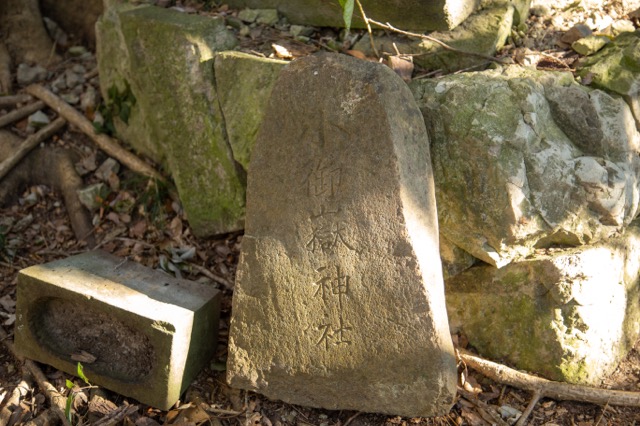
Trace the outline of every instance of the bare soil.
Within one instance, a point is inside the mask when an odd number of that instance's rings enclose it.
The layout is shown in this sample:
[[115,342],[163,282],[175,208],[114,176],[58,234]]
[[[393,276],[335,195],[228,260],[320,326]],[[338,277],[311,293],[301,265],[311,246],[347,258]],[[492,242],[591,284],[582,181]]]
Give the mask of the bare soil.
[[[92,234],[99,248],[153,268],[161,268],[185,278],[209,283],[223,292],[219,340],[216,355],[191,385],[181,401],[170,411],[161,411],[103,389],[76,390],[74,424],[94,424],[101,418],[130,405],[138,407],[123,419],[106,424],[147,425],[167,424],[352,426],[359,425],[468,425],[513,424],[513,419],[500,419],[500,407],[524,411],[531,396],[526,392],[498,384],[460,366],[460,374],[464,379],[451,412],[441,418],[409,418],[348,411],[334,411],[297,406],[267,399],[261,395],[229,388],[225,381],[225,363],[233,287],[242,234],[237,233],[204,239],[194,237],[180,205],[163,189],[123,168],[105,183],[109,189],[91,214]],[[23,376],[32,383],[17,406],[7,407],[14,413],[9,424],[26,424],[30,421],[43,421],[49,406],[43,391],[23,373],[23,363],[9,352],[15,318],[15,295],[18,270],[32,265],[44,263],[86,251],[88,246],[75,238],[62,195],[43,181],[12,188],[15,197],[0,210],[0,325],[7,336],[0,348],[0,409],[4,406]],[[570,68],[577,55],[567,48],[557,46],[557,40],[576,23],[586,23],[594,29],[605,30],[610,22],[625,18],[631,19],[637,27],[638,20],[621,0],[575,2],[560,0],[548,6],[535,5],[525,28],[513,36],[499,55],[516,59],[519,53],[543,52],[548,61],[539,63],[540,68]],[[530,425],[633,425],[640,421],[640,409],[543,400],[537,404],[529,420]],[[283,56],[271,46],[275,43],[284,46],[295,57],[337,45],[348,50],[351,42],[340,39],[340,30],[318,29],[307,44],[294,40],[284,27],[253,26],[248,34],[239,37],[242,50],[265,56]],[[102,180],[94,171],[107,157],[84,135],[68,127],[45,143],[49,147],[74,153],[85,186]],[[640,391],[640,346],[636,345],[615,373],[603,381],[602,387]],[[190,13],[206,13],[234,17],[238,11],[201,2],[170,4]],[[81,387],[82,381],[42,364],[41,369],[59,392],[67,395],[66,379]],[[48,84],[82,60],[60,51],[62,62],[49,68]],[[11,131],[23,138],[29,133],[25,119],[11,125]],[[179,255],[195,248],[194,256],[183,259]],[[465,336],[454,336],[458,345],[465,347]],[[437,74],[437,70],[415,70],[414,75],[428,73]],[[83,113],[91,119],[95,111],[84,109]],[[95,79],[86,82],[97,88]],[[0,186],[7,185],[6,180],[0,180]],[[7,107],[0,116],[11,110]]]

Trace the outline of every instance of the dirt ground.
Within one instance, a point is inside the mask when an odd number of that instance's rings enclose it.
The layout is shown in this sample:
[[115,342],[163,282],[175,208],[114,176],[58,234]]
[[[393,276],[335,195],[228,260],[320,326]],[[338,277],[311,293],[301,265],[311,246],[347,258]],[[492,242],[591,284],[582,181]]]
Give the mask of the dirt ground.
[[[308,408],[269,400],[258,394],[232,389],[226,386],[224,373],[235,271],[243,234],[237,233],[204,239],[194,237],[179,203],[162,186],[158,186],[122,167],[107,178],[95,171],[108,157],[84,134],[68,126],[43,145],[72,153],[85,185],[103,182],[106,188],[90,216],[93,237],[98,248],[154,268],[159,268],[191,280],[206,282],[220,289],[223,294],[219,341],[215,357],[191,385],[174,409],[161,411],[103,389],[82,389],[83,381],[44,365],[39,365],[47,380],[65,397],[70,393],[65,381],[74,382],[74,424],[105,424],[148,425],[167,424],[202,425],[314,425],[318,426],[377,425],[470,425],[513,424],[516,420],[504,413],[524,411],[531,397],[529,393],[494,382],[460,364],[460,374],[466,378],[467,386],[461,386],[451,413],[439,418],[405,418],[376,414]],[[87,251],[87,246],[76,239],[61,192],[47,182],[33,181],[14,189],[14,197],[0,209],[0,325],[0,408],[13,412],[8,424],[52,424],[58,420],[47,416],[51,407],[43,389],[25,372],[24,363],[10,352],[13,333],[17,274],[20,269]],[[613,21],[630,18],[637,29],[638,19],[622,1],[561,1],[548,5],[535,4],[526,25],[498,55],[515,58],[526,49],[554,58],[540,66],[568,68],[578,56],[568,48],[557,46],[556,41],[576,23],[586,23],[593,29],[605,30]],[[640,422],[640,409],[541,399],[528,419],[530,425],[633,425]],[[291,41],[282,28],[254,27],[240,40],[243,50],[259,54],[279,56],[271,44],[281,41],[302,55],[336,42],[340,31],[328,29],[319,30],[309,44]],[[603,382],[602,387],[640,391],[640,346],[636,345],[615,373]],[[81,58],[59,50],[62,61],[48,69],[51,73],[42,83],[49,86],[69,69],[81,64],[86,71],[85,91],[97,87],[94,56]],[[238,11],[199,2],[174,4],[189,13],[198,11],[234,17]],[[27,119],[12,123],[8,128],[22,139],[29,135]],[[22,379],[26,387],[18,404],[9,406],[8,401]],[[78,107],[90,119],[96,110]],[[11,111],[12,107],[0,107],[0,117]],[[415,69],[414,76],[437,71]],[[455,336],[459,345],[464,346],[465,336]],[[115,413],[128,413],[118,419]],[[0,180],[0,189],[8,182]]]

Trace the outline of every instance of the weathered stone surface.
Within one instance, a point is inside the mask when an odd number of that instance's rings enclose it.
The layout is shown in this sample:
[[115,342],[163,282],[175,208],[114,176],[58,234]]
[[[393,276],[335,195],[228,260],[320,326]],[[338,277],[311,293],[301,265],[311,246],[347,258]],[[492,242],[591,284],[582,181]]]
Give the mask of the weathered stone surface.
[[388,68],[342,55],[323,54],[297,60],[283,70],[274,88],[253,155],[248,176],[248,214],[233,303],[227,377],[232,386],[254,390],[270,397],[308,406],[380,412],[409,416],[427,416],[449,412],[456,386],[455,362],[445,313],[436,216],[427,137],[420,114],[404,82]]
[[249,162],[251,151],[256,139],[259,127],[262,122],[265,108],[273,86],[280,72],[287,62],[259,57],[239,52],[221,52],[215,56],[215,77],[217,94],[225,121],[226,131],[233,154],[235,160],[247,170]]
[[70,374],[76,374],[77,364],[75,357],[84,351],[97,358],[94,362],[83,362],[85,374],[91,382],[161,409],[169,409],[212,356],[216,347],[221,293],[213,287],[173,277],[98,250],[22,270],[18,275],[15,340],[17,351],[27,357],[53,366]]
[[[474,13],[459,26],[451,31],[430,33],[430,36],[446,43],[452,47],[463,51],[488,55],[494,55],[504,44],[510,33],[514,18],[514,7],[510,2],[496,1],[489,6]],[[394,43],[400,52],[414,54],[413,61],[424,68],[432,70],[442,70],[446,73],[490,63],[487,59],[453,52],[443,49],[440,45],[428,40],[411,40],[397,36],[379,36],[374,39],[379,51],[395,52]],[[370,39],[364,36],[353,48],[371,55]]]
[[[385,22],[390,22],[403,29],[427,30],[448,30],[457,26],[480,4],[480,0],[362,0],[361,2],[369,18]],[[292,23],[305,25],[339,27],[344,27],[344,22],[342,16],[342,10],[338,1],[312,0],[230,0],[226,3],[235,8],[249,7],[254,9],[275,8]],[[359,14],[356,7],[353,16],[352,26],[356,28],[364,28],[364,23]]]
[[613,371],[637,341],[640,329],[640,300],[639,296],[640,256],[640,224],[636,220],[623,235],[595,245],[569,249],[555,249],[526,260],[497,269],[490,266],[476,266],[446,281],[446,297],[450,323],[453,331],[462,330],[474,347],[487,357],[506,360],[519,369],[535,372],[553,380],[596,385]]
[[581,55],[586,56],[592,55],[602,49],[606,44],[610,42],[609,38],[605,36],[591,35],[580,39],[574,42],[571,46],[573,50]]
[[139,150],[158,161],[164,161],[173,177],[193,231],[198,237],[242,229],[244,213],[244,173],[234,160],[224,129],[223,119],[214,89],[213,58],[215,52],[232,48],[236,38],[225,28],[224,20],[207,16],[190,15],[172,10],[147,6],[138,8],[125,6],[108,9],[97,25],[97,43],[102,92],[105,99],[113,101],[109,96],[109,90],[116,87],[122,94],[130,90],[136,102],[131,105],[128,125],[116,118],[116,123],[119,136]]
[[594,86],[609,91],[622,95],[631,107],[638,127],[640,127],[640,65],[640,31],[622,33],[612,42],[607,44],[602,50],[590,57],[582,60],[577,68],[577,74]]
[[450,241],[476,257],[496,266],[503,266],[516,258],[530,254],[535,246],[558,244],[579,245],[607,238],[623,230],[638,213],[639,148],[640,137],[633,124],[632,114],[622,98],[576,84],[570,73],[546,73],[511,67],[503,70],[449,76],[434,80],[412,81],[411,86],[421,108],[430,135],[441,233]]

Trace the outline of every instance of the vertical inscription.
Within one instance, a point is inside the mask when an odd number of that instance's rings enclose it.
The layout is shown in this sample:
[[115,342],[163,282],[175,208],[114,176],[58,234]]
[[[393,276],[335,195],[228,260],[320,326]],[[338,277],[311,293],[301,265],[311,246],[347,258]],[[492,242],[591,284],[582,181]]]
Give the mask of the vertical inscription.
[[351,295],[352,278],[339,263],[339,249],[357,252],[356,245],[349,237],[350,224],[343,218],[344,214],[343,207],[336,201],[344,183],[343,169],[331,161],[321,158],[309,172],[307,194],[320,207],[310,212],[309,219],[312,227],[304,244],[309,256],[322,266],[315,269],[318,278],[312,283],[313,299],[322,304],[326,314],[324,320],[314,326],[316,333],[313,338],[314,344],[327,351],[339,346],[352,344],[351,335],[353,328],[344,317],[348,299]]

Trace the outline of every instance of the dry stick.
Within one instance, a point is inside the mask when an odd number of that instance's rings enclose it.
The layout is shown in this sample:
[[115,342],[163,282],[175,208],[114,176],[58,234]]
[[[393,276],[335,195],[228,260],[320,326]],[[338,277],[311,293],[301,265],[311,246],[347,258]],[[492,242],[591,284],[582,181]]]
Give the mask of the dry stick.
[[0,107],[13,106],[20,103],[24,103],[32,101],[34,99],[30,95],[24,94],[17,94],[19,95],[5,96],[0,96]]
[[110,156],[115,158],[131,170],[138,173],[158,180],[163,182],[167,181],[156,170],[130,152],[119,146],[115,140],[103,134],[98,134],[95,130],[93,126],[83,115],[43,86],[34,84],[27,87],[26,91],[30,94],[42,100],[64,118],[90,137],[98,146],[102,150]]
[[370,21],[366,15],[364,10],[361,4],[360,0],[356,0],[358,7],[366,25],[372,49],[376,57],[380,58],[379,52],[377,50],[374,40],[371,27],[370,25]]
[[71,426],[65,415],[66,399],[49,383],[39,367],[32,361],[24,358],[17,354],[12,343],[8,338],[8,336],[2,327],[0,327],[0,339],[16,360],[20,361],[24,361],[24,366],[36,381],[39,387],[45,395],[51,406],[51,408],[62,422],[64,426]]
[[466,51],[455,48],[433,37],[427,35],[410,32],[399,29],[395,27],[388,23],[385,24],[374,20],[369,18],[368,21],[373,24],[385,29],[407,36],[419,38],[430,41],[439,45],[446,50],[456,53],[461,54],[478,57],[494,62],[505,64],[505,62],[500,59],[487,55],[479,53]]
[[595,388],[587,386],[552,381],[527,374],[494,362],[483,359],[462,349],[458,349],[460,357],[468,366],[497,382],[521,389],[533,392],[539,391],[542,397],[547,397],[557,400],[568,400],[591,403],[599,405],[614,405],[636,407],[640,407],[640,392],[635,392],[605,389]]
[[26,139],[22,143],[11,155],[0,163],[0,180],[23,158],[43,141],[47,139],[60,130],[64,126],[66,122],[63,118],[59,117],[57,119]]
[[530,401],[525,410],[518,419],[514,426],[525,426],[528,418],[532,412],[538,401],[541,399],[542,395],[540,390],[534,391]]
[[45,103],[41,101],[38,101],[11,112],[1,117],[0,118],[0,128],[19,120],[41,109],[45,106]]

